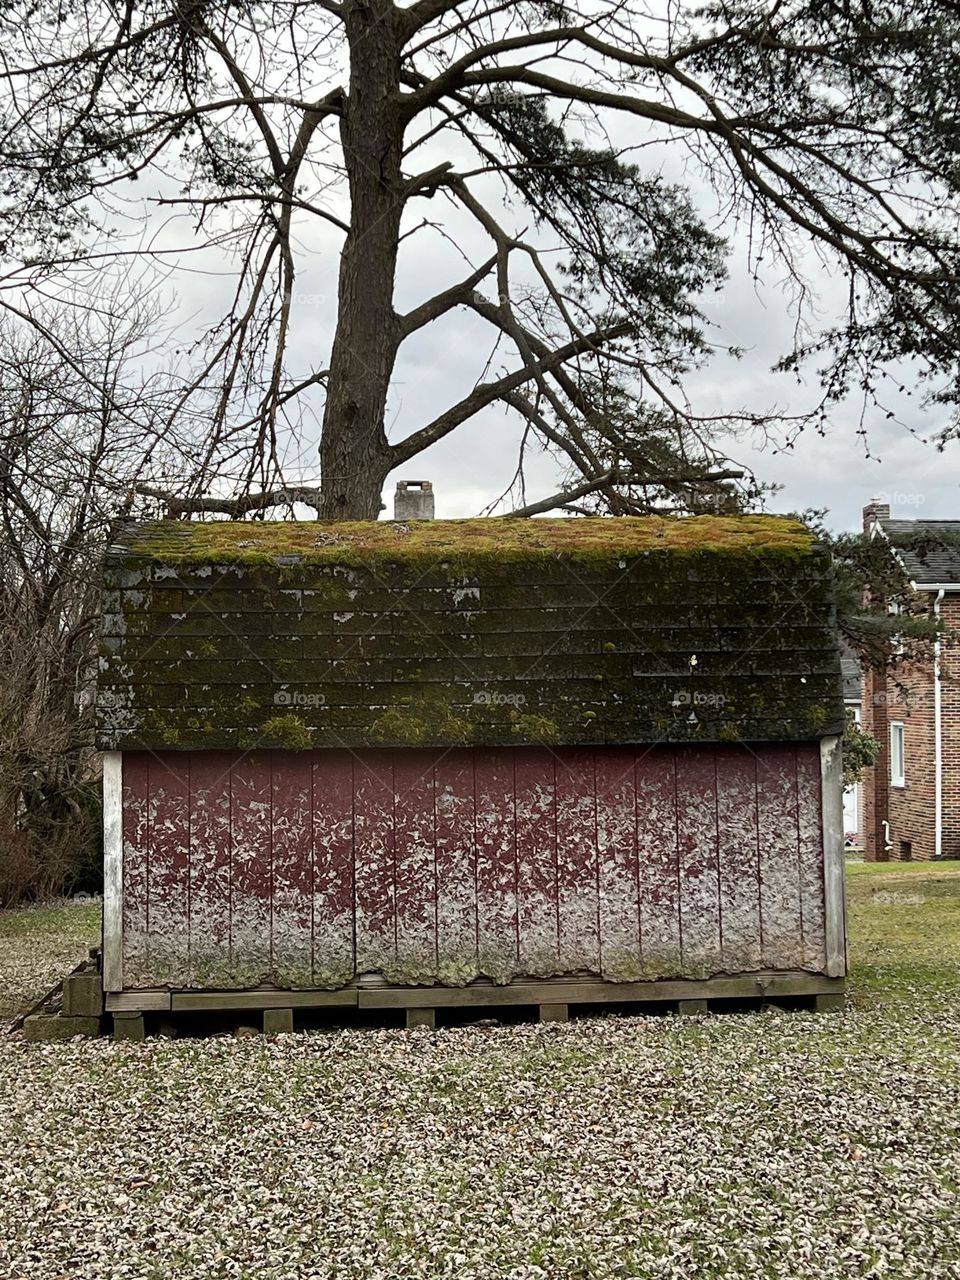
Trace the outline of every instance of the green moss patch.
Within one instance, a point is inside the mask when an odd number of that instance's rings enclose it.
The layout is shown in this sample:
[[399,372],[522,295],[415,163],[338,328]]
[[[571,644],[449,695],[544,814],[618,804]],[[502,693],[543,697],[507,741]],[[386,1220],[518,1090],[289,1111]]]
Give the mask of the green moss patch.
[[828,557],[804,525],[778,517],[459,521],[255,524],[166,522],[136,528],[105,565],[110,611],[105,617],[97,707],[99,744],[103,749],[311,748],[315,747],[614,744],[661,741],[807,740],[841,730],[842,709]]
[[208,522],[163,521],[139,526],[128,537],[128,556],[175,566],[276,564],[289,560],[291,570],[300,562],[362,568],[385,564],[454,563],[466,568],[492,564],[506,565],[539,560],[560,555],[581,562],[608,562],[612,556],[665,552],[683,554],[710,552],[755,555],[770,552],[807,555],[814,546],[814,536],[802,523],[783,517],[760,515],[739,517],[666,517],[522,520],[498,518],[410,522]]

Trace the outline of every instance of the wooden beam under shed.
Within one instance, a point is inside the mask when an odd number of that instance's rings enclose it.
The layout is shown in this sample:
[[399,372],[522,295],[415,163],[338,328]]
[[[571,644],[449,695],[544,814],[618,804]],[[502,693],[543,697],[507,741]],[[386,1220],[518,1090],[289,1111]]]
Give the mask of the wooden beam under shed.
[[788,997],[843,996],[844,978],[795,971],[783,973],[767,972],[693,980],[672,979],[621,983],[585,980],[498,984],[481,980],[462,987],[426,986],[415,987],[387,986],[346,987],[338,990],[285,990],[261,988],[240,991],[146,990],[106,994],[105,1003],[107,1013],[169,1012],[173,1013],[286,1009],[336,1008],[429,1010],[456,1007],[539,1006],[557,1018],[565,1006],[581,1004],[681,1003],[690,1005],[708,1000],[739,999],[775,1000]]
[[171,1008],[171,994],[167,989],[108,993],[105,997],[105,1005],[107,1013],[130,1012],[168,1012]]
[[843,979],[799,972],[763,973],[695,980],[661,980],[635,983],[595,982],[567,982],[521,983],[502,985],[476,982],[464,987],[362,987],[357,994],[359,1009],[518,1005],[553,1005],[591,1003],[671,1002],[693,1000],[804,996],[843,991]]
[[333,991],[293,991],[271,990],[228,991],[176,991],[172,993],[172,1012],[250,1010],[341,1007],[357,1007],[357,992],[354,987]]

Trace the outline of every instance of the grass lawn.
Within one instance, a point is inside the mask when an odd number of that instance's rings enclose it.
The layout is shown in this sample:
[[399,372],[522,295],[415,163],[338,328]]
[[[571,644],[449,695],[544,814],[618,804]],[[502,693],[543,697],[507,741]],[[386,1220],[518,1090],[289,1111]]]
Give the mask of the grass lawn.
[[[223,1038],[125,1045],[105,1040],[30,1047],[14,1036],[0,1042],[0,1276],[71,1280],[206,1278],[273,1280],[443,1277],[452,1280],[760,1277],[898,1280],[960,1276],[960,867],[852,866],[848,882],[853,994],[847,1012],[592,1019],[563,1024],[311,1033],[272,1040]],[[81,959],[95,919],[87,907],[0,915],[0,981],[6,1001],[40,990],[74,950]]]
[[100,943],[100,905],[70,904],[34,907],[12,912],[0,912],[0,1025],[39,999],[87,954],[89,948]]

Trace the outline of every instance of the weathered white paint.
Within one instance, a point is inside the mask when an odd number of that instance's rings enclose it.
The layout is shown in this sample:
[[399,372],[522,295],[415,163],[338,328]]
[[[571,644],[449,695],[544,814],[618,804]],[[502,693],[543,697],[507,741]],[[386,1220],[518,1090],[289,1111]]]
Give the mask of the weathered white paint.
[[103,799],[104,896],[103,909],[103,979],[105,992],[117,992],[123,989],[122,965],[123,953],[122,923],[123,919],[123,876],[122,797],[122,756],[120,752],[106,752],[103,757],[102,773]]
[[840,908],[831,955],[835,972],[843,973],[842,825],[836,824],[838,884],[823,857],[827,758],[812,744],[767,750],[768,767],[758,779],[758,761],[750,754],[698,749],[682,782],[672,753],[653,759],[603,755],[602,769],[578,751],[558,774],[552,754],[443,753],[431,774],[419,757],[354,759],[344,752],[305,763],[281,753],[260,759],[197,752],[190,760],[190,812],[182,805],[181,762],[135,753],[124,755],[123,910],[119,926],[125,953],[122,989],[159,987],[224,989],[259,985],[328,990],[359,980],[458,987],[482,977],[499,983],[584,973],[619,983],[764,970],[823,972],[827,963],[825,900],[832,893]]
[[844,892],[844,852],[842,810],[842,754],[840,737],[833,736],[821,740],[821,799],[824,872],[825,934],[828,976],[843,976],[846,972],[846,942]]
[[822,783],[814,762],[810,760],[809,765],[798,770],[797,781],[798,792],[799,876],[802,934],[802,969],[825,972],[826,960],[825,868],[820,797]]

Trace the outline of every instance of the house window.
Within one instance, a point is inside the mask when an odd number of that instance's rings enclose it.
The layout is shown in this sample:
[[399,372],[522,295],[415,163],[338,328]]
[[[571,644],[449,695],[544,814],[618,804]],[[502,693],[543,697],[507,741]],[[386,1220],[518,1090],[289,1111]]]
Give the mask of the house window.
[[901,787],[905,785],[904,730],[903,722],[890,722],[890,781],[892,786]]

